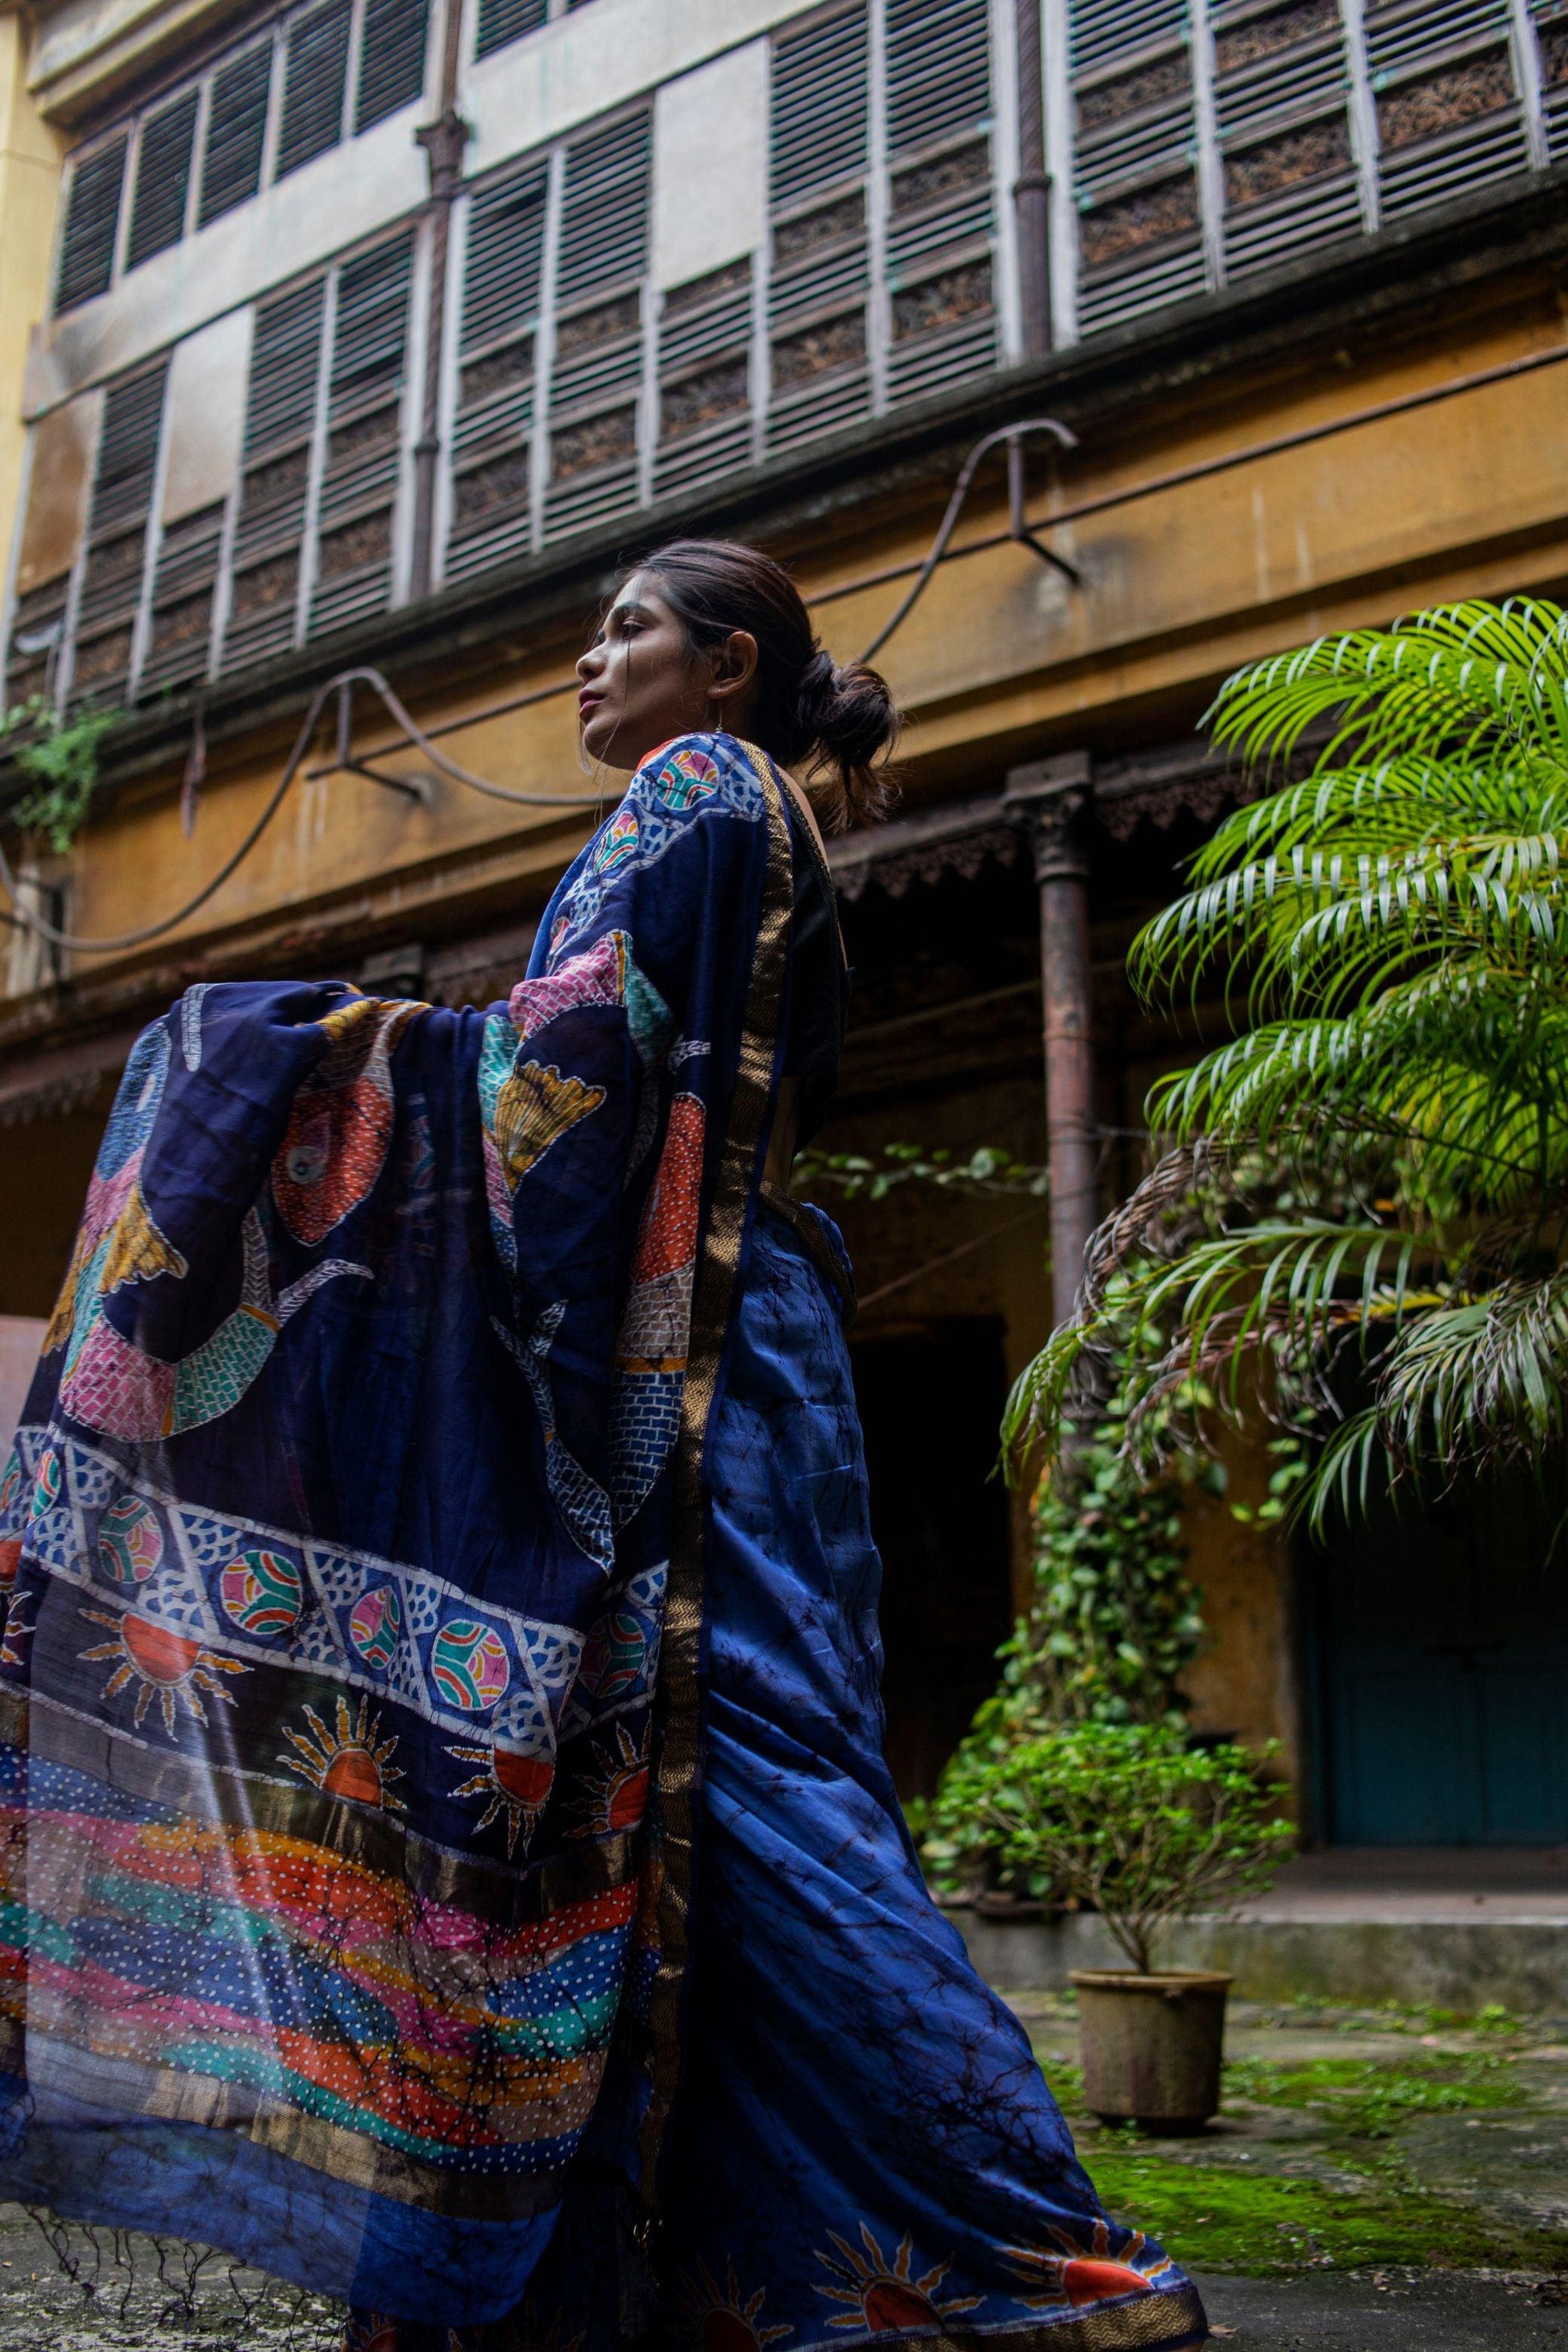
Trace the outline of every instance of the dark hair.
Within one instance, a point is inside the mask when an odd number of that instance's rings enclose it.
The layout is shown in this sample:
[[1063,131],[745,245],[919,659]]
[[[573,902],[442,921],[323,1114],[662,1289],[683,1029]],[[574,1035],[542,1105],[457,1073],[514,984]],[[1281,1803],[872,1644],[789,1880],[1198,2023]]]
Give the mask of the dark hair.
[[653,576],[694,646],[704,651],[739,629],[753,636],[758,646],[757,703],[752,724],[758,743],[787,768],[809,759],[815,801],[826,832],[842,831],[852,823],[876,822],[887,814],[895,796],[893,779],[876,759],[897,736],[900,719],[884,678],[858,662],[840,666],[818,645],[805,604],[790,575],[774,560],[754,549],[734,542],[687,539],[669,541],[632,570]]

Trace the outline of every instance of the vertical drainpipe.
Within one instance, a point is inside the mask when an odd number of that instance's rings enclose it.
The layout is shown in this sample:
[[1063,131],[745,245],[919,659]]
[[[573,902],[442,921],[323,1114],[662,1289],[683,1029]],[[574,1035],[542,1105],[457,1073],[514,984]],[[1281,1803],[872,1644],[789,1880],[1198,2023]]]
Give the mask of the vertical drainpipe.
[[463,153],[470,131],[457,107],[464,0],[444,0],[438,118],[415,133],[426,152],[429,180],[430,268],[420,435],[415,446],[414,519],[409,594],[416,602],[430,593],[438,451],[439,401],[449,271],[451,207],[461,187]]
[[1040,0],[1015,0],[1018,142],[1018,175],[1014,184],[1022,349],[1025,359],[1042,357],[1051,350],[1048,203],[1050,182],[1046,167]]
[[1088,755],[1077,753],[1026,764],[1007,772],[1005,800],[1029,839],[1040,900],[1044,1042],[1052,1261],[1053,1322],[1059,1324],[1070,1317],[1089,1238],[1099,1220],[1097,1200],[1098,1155],[1089,930],[1089,863],[1086,823],[1089,789]]

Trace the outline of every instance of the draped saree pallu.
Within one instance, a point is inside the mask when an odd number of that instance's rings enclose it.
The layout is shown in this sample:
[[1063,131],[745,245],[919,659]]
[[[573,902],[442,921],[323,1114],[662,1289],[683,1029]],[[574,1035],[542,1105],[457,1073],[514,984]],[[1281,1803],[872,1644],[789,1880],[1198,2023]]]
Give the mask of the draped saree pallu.
[[[843,1647],[844,1592],[875,1582],[842,1332],[818,1265],[834,1242],[758,1205],[788,983],[791,819],[769,762],[728,737],[700,736],[652,754],[552,898],[526,980],[488,1013],[369,999],[342,983],[196,986],[138,1041],[108,1126],[71,1264],[0,1494],[0,1713],[5,1908],[0,1918],[0,2191],[77,2218],[208,2242],[351,2305],[349,2342],[391,2352],[689,2341],[722,2352],[901,2335],[1170,2347],[1203,2340],[1197,2297],[1158,2248],[1103,2216],[1026,2048],[924,1895],[879,1763],[871,1619]],[[904,2168],[843,2057],[903,2002],[911,2026],[882,2095],[919,2157]],[[774,1753],[744,1688],[757,1674],[789,1719]],[[828,1688],[833,1658],[848,1660],[854,1696]],[[963,2117],[944,2085],[961,2044]]]

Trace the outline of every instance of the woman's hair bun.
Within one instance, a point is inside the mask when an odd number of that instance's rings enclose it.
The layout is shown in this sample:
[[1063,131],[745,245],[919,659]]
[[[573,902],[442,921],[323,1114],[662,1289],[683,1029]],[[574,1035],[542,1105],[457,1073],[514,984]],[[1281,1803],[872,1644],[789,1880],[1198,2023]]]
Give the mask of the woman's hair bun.
[[749,633],[758,643],[757,696],[752,724],[758,741],[786,767],[807,761],[825,831],[837,831],[885,816],[894,799],[894,782],[880,759],[897,737],[900,719],[888,685],[879,673],[858,662],[838,666],[816,642],[805,605],[786,571],[762,551],[731,542],[681,540],[660,548],[636,569],[653,574],[696,647],[715,645],[736,630]]
[[843,805],[833,813],[840,828],[850,823],[871,823],[885,814],[894,795],[890,778],[872,763],[896,737],[900,719],[887,683],[879,673],[858,662],[837,666],[826,652],[818,648],[802,675],[798,708],[800,725],[816,752],[816,766],[836,771]]

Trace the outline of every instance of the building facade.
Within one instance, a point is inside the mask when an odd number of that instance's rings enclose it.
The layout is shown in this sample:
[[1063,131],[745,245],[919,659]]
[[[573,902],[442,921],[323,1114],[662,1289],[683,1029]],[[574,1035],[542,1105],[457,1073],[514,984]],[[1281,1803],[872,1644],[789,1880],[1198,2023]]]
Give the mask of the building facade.
[[[988,1479],[1003,1391],[1069,1295],[1088,1224],[1139,1173],[1142,1090],[1182,1044],[1125,991],[1125,945],[1237,784],[1194,730],[1217,680],[1253,656],[1450,596],[1551,591],[1568,571],[1568,8],[1544,0],[317,0],[289,9],[150,0],[44,0],[19,62],[13,114],[64,167],[26,366],[1,390],[19,451],[5,608],[6,698],[114,709],[93,820],[67,857],[17,841],[19,892],[88,950],[13,928],[0,1032],[0,1315],[47,1312],[114,1078],[139,1024],[194,979],[322,969],[452,1002],[484,1001],[514,977],[545,895],[595,814],[574,765],[572,661],[622,555],[679,530],[752,537],[790,561],[836,654],[877,653],[909,712],[903,814],[880,836],[837,845],[858,995],[833,1149],[1000,1144],[1053,1169],[1052,1273],[1044,1213],[915,1189],[847,1213],[868,1301],[856,1349],[888,1574],[890,1739],[905,1786],[926,1787],[987,1681],[1027,1553],[1025,1517]],[[1474,1623],[1480,1522],[1385,1543],[1382,1580],[1266,1542],[1207,1504],[1193,1527],[1214,1642],[1191,1678],[1200,1728],[1282,1741],[1317,1832],[1352,1840],[1556,1839],[1568,1828],[1568,1753],[1505,1738],[1522,1704],[1561,1717],[1568,1663],[1529,1542],[1514,1606],[1537,1611],[1528,1659]],[[1434,1542],[1451,1555],[1440,1639],[1414,1636],[1411,1601]],[[923,571],[965,461],[985,442],[940,562]],[[1239,1446],[1237,1491],[1258,1487],[1265,1458]]]

